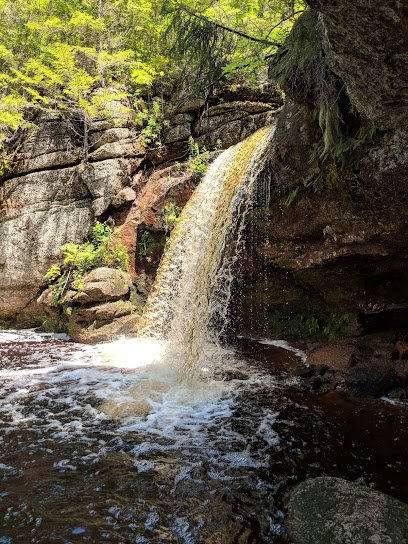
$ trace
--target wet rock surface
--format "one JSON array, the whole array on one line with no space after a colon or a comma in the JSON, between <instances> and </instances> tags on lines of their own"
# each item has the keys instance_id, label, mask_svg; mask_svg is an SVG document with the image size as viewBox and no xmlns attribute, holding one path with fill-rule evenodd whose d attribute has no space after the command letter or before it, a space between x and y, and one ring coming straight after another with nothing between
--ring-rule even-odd
<instances>
[{"instance_id":1,"label":"wet rock surface","mask_svg":"<svg viewBox=\"0 0 408 544\"><path fill-rule=\"evenodd\" d=\"M323 133L309 115L319 108L318 102L294 85L287 90L292 100L286 104L279 118L268 172L270 181L270 209L263 210L258 197L258 209L251 219L247 234L247 246L240 259L245 278L236 298L238 332L248 335L296 338L314 335L313 327L320 328L320 340L330 320L329 315L348 316L362 325L373 317L377 322L377 332L389 330L393 336L406 322L397 320L390 326L388 314L408 309L407 237L407 207L400 204L408 200L407 114L406 83L407 39L405 30L407 14L401 3L391 0L371 6L370 2L334 2L311 0L308 4L319 12L316 19L323 27L323 44L326 70L336 77L340 77L348 98L361 121L376 126L376 132L355 157L344 157L344 162L332 160L317 164L320 177L313 170L313 151ZM363 367L362 360L355 368L355 389L359 389L358 369ZM354 336L349 330L344 336ZM348 135L354 137L354 128Z\"/></svg>"},{"instance_id":2,"label":"wet rock surface","mask_svg":"<svg viewBox=\"0 0 408 544\"><path fill-rule=\"evenodd\" d=\"M327 477L321 477L304 481L291 492L288 504L289 518L288 522L289 532L293 543L300 544L402 544L408 542L408 505L382 493L373 490L365 486L355 484L339 478Z\"/></svg>"},{"instance_id":3,"label":"wet rock surface","mask_svg":"<svg viewBox=\"0 0 408 544\"><path fill-rule=\"evenodd\" d=\"M89 344L94 344L111 341L116 339L120 336L125 336L130 337L135 335L142 324L141 317L138 313L135 313L135 308L133 304L126 302L122 302L114 306L112 302L109 307L101 308L98 306L90 308L86 316L82 310L72 312L73 323L70 335L73 341ZM94 317L94 321L89 321Z\"/></svg>"},{"instance_id":4,"label":"wet rock surface","mask_svg":"<svg viewBox=\"0 0 408 544\"><path fill-rule=\"evenodd\" d=\"M311 389L320 391L339 390L347 391L355 397L372 397L376 398L384 396L399 400L407 399L408 395L408 365L398 352L399 342L395 344L381 335L372 335L355 339L347 339L332 345L326 346L312 345L305 363L297 367L294 374L302 379Z\"/></svg>"}]
</instances>

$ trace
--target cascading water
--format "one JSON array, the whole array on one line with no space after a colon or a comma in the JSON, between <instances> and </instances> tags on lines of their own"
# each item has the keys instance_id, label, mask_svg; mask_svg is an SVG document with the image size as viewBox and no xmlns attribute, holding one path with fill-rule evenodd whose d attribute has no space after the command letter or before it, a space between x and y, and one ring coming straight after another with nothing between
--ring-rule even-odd
<instances>
[{"instance_id":1,"label":"cascading water","mask_svg":"<svg viewBox=\"0 0 408 544\"><path fill-rule=\"evenodd\" d=\"M177 359L182 362L186 373L190 375L200 356L205 356L207 342L217 343L225 327L233 277L233 265L237 258L243 228L253 192L254 183L266 160L274 129L267 127L259 130L244 141L232 147L220 155L211 166L203 180L184 209L172 234L144 312L146 326L139 336L167 340L167 351L177 355Z\"/></svg>"}]
</instances>

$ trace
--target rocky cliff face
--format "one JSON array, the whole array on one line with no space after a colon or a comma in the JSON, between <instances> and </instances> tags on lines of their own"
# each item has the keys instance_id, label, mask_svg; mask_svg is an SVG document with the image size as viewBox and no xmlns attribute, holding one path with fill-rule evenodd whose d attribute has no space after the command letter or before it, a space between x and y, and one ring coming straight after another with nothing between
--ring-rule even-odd
<instances>
[{"instance_id":1,"label":"rocky cliff face","mask_svg":"<svg viewBox=\"0 0 408 544\"><path fill-rule=\"evenodd\" d=\"M326 378L326 384L341 388L347 382L360 383L352 390L357 394L378 396L393 391L398 396L408 394L400 389L408 385L408 368L395 353L395 337L404 339L408 324L408 211L407 96L408 82L407 11L401 2L331 2L310 0L310 5L319 11L318 20L323 26L323 49L327 72L345 88L349 114L342 117L343 124L360 122L377 126L375 135L363 143L358 153L350 156L342 164L331 159L320 165L321 182L313 184L311 155L320 133L319 124L312 119L314 97L294 91L292 101L286 105L279 119L271 164L271 206L252 218L247 237L247 254L242 263L245 274L244 286L237 297L240 308L237 313L241 323L239 330L245 334L263 336L314 337L326 342L348 337L336 352L334 348L316 355L313 363L330 365L337 378ZM320 387L323 380L317 368L313 381ZM343 359L342 369L334 368L337 359ZM369 335L383 333L382 341ZM362 350L369 356L360 357Z\"/></svg>"},{"instance_id":2,"label":"rocky cliff face","mask_svg":"<svg viewBox=\"0 0 408 544\"><path fill-rule=\"evenodd\" d=\"M359 338L360 333L387 330L404 336L408 325L408 233L407 72L407 11L399 1L338 3L310 0L322 29L322 48L326 72L338 82L348 107L341 122L349 127L351 136L362 126L376 126L375 135L359 144L358 152L342 164L334 159L325 164L324 185L310 184L310 157L320 128L313 114L313 95L304 96L293 87L293 96L279 116L271 161L263 176L271 190L268 210L260 200L247 229L247 244L240 263L244 286L238 290L233 311L237 331L253 336L319 337L327 342L342 336ZM184 103L177 109L162 136L163 146L155 150L146 150L140 128L134 127L134 119L113 104L109 118L96 120L90 130L89 164L83 164L83 143L76 130L56 115L40 114L36 120L37 128L28 135L13 170L0 184L0 320L4 323L38 325L47 313L36 301L45 284L43 274L55 260L63 242L83 242L95 217L118 226L131 255L131 277L133 284L124 297L135 308L142 305L152 283L168 232L166 209L170 205L179 213L202 175L186 161L190 135L201 148L228 147L276 118L275 96L270 104L242 100L209 106L198 100ZM77 304L77 321L82 329L88 328L91 317L132 311L129 305L107 309L103 297L88 307ZM358 345L344 347L349 355L342 372L351 369ZM394 353L391 336L383 346L373 348L373 353ZM316 357L318 364L325 363L324 357ZM407 372L403 367L401 377L403 383ZM110 320L102 318L102 327Z\"/></svg>"},{"instance_id":3,"label":"rocky cliff face","mask_svg":"<svg viewBox=\"0 0 408 544\"><path fill-rule=\"evenodd\" d=\"M94 152L91 156L92 161L86 168L83 163L81 143L76 130L59 115L48 112L41 112L34 118L35 127L26 135L11 171L0 183L0 260L2 264L0 272L0 321L16 320L27 325L38 324L41 312L36 303L40 290L46 283L43 276L48 267L54 262L62 244L67 242L82 243L88 235L94 218L103 216L116 193L129 184L131 173L141 161L136 158L142 152L129 140L131 119L121 118L123 128L114 128L115 114L108 120L101 119L96 122L90 137Z\"/></svg>"},{"instance_id":4,"label":"rocky cliff face","mask_svg":"<svg viewBox=\"0 0 408 544\"><path fill-rule=\"evenodd\" d=\"M323 46L329 66L344 81L349 95L356 108L375 123L378 128L383 131L393 129L407 129L408 122L408 5L400 0L348 0L341 2L333 2L329 0L307 0L310 6L321 13L325 30Z\"/></svg>"},{"instance_id":5,"label":"rocky cliff face","mask_svg":"<svg viewBox=\"0 0 408 544\"><path fill-rule=\"evenodd\" d=\"M145 147L142 130L135 126L134 118L117 100L109 105L108 114L92 122L86 153L90 156L84 163L84 140L78 128L71 121L51 112L39 112L33 120L35 128L25 134L16 151L13 167L0 182L0 321L3 325L38 326L46 318L50 318L50 307L36 301L48 282L42 278L47 269L58 260L59 248L66 242L83 243L87 238L95 218L109 221L120 229L131 256L131 277L139 286L140 296L145 296L154 276L163 249L167 227L162 211L170 202L178 211L183 207L200 179L200 173L187 166L174 165L175 160L184 161L188 156L188 138L192 136L201 148L227 147L241 140L258 128L271 122L277 109L268 104L237 102L208 107L199 101L186 102L172 118L170 125L163 133L161 147L152 151ZM170 160L173 166L166 167Z\"/></svg>"}]
</instances>

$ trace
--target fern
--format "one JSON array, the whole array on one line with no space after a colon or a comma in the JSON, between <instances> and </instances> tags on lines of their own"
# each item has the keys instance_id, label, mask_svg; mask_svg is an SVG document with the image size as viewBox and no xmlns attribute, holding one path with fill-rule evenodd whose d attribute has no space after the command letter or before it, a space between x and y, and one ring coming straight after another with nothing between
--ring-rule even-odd
<instances>
[{"instance_id":1,"label":"fern","mask_svg":"<svg viewBox=\"0 0 408 544\"><path fill-rule=\"evenodd\" d=\"M98 267L105 267L116 268L128 271L129 267L129 256L127 248L122 244L120 231L113 230L107 224L96 221L92 231L92 242L86 242L82 244L67 243L62 246L60 251L61 255L64 260L62 265L53 265L43 277L54 283L53 289L54 293L53 302L56 303L60 300L71 282L77 279L77 286L80 290L81 284L81 280L86 272Z\"/></svg>"}]
</instances>

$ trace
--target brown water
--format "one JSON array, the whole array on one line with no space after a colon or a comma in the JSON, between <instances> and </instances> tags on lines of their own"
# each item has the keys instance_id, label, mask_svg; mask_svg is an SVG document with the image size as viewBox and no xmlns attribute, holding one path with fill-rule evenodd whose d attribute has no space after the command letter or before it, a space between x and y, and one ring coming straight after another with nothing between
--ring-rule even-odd
<instances>
[{"instance_id":1,"label":"brown water","mask_svg":"<svg viewBox=\"0 0 408 544\"><path fill-rule=\"evenodd\" d=\"M240 340L235 347L213 352L214 365L201 369L201 384L179 385L158 363L140 365L131 369L121 354L121 364L106 363L98 350L31 333L0 333L0 517L2 524L0 543L160 543L284 543L281 533L285 514L283 498L286 492L303 479L326 474L357 481L408 502L408 473L406 462L408 447L408 413L403 406L395 406L380 400L357 400L337 393L312 395L288 375L288 369L301 361L297 355L280 347ZM132 416L117 409L115 418L102 408L108 399L116 398L118 407L141 381L148 409ZM157 376L167 385L166 389L157 385ZM136 345L130 344L133 357Z\"/></svg>"}]
</instances>

